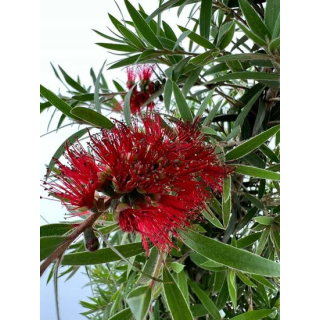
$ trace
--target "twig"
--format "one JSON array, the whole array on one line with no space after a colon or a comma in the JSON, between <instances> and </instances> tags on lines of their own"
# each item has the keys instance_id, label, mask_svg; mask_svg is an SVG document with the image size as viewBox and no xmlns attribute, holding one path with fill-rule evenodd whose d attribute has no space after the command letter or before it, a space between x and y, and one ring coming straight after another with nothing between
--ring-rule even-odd
<instances>
[{"instance_id":1,"label":"twig","mask_svg":"<svg viewBox=\"0 0 320 320\"><path fill-rule=\"evenodd\" d=\"M63 253L67 250L70 245L78 236L82 234L85 229L92 226L97 219L103 214L103 211L99 211L95 213L93 213L83 222L68 236L67 240L58 247L52 254L47 257L45 261L41 264L40 269L40 276L42 276L45 271L52 262L63 255ZM109 199L105 204L105 208L109 207L110 203L111 203L111 199Z\"/></svg>"}]
</instances>

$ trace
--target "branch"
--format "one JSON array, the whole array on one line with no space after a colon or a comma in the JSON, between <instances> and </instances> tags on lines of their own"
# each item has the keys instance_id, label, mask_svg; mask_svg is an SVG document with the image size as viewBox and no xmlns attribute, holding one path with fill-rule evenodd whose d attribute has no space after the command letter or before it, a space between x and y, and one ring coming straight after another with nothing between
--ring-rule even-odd
<instances>
[{"instance_id":1,"label":"branch","mask_svg":"<svg viewBox=\"0 0 320 320\"><path fill-rule=\"evenodd\" d=\"M45 271L52 262L58 258L60 258L70 245L78 236L82 234L85 229L92 226L94 223L101 215L104 211L100 210L97 211L99 212L93 213L83 222L69 235L67 240L58 247L52 254L47 257L40 267L40 277L42 276ZM105 204L105 208L109 207L110 203L111 203L111 199L109 199Z\"/></svg>"}]
</instances>

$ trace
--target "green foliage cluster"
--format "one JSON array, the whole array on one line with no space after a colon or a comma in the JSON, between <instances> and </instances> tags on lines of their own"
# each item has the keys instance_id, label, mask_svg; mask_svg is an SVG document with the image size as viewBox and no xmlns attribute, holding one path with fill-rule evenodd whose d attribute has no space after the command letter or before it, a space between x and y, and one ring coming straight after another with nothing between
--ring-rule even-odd
<instances>
[{"instance_id":1,"label":"green foliage cluster","mask_svg":"<svg viewBox=\"0 0 320 320\"><path fill-rule=\"evenodd\" d=\"M104 40L98 45L118 55L120 59L107 67L113 69L140 64L152 63L156 65L162 85L153 98L163 95L163 102L159 102L161 118L175 122L180 119L192 121L197 117L208 142L214 145L223 161L236 166L234 174L225 180L223 196L213 198L204 214L204 221L195 225L191 230L181 232L176 244L180 250L173 249L166 257L155 248L151 249L149 259L142 248L139 235L123 234L109 213L104 222L97 227L103 248L95 252L86 252L82 239L72 244L62 259L53 264L49 279L59 277L59 263L67 268L61 274L75 275L80 266L85 266L94 295L87 301L82 301L83 315L90 319L175 319L230 319L237 320L280 319L279 292L280 230L280 130L280 0L220 0L173 0L161 1L157 9L150 14L126 0L125 6L131 20L119 19L109 13L110 22L116 31L109 35L96 31ZM93 88L81 84L80 79L73 79L61 68L53 68L56 75L68 88L67 95L55 94L41 85L40 113L49 108L61 114L57 130L64 124L82 124L85 128L74 133L68 140L70 145L81 137L85 137L91 128L110 128L114 125L108 118L113 109L117 96L124 98L124 120L130 125L130 95L117 81L112 82L118 92L112 91L104 77L105 64L97 76L91 68ZM74 228L72 224L58 223L40 227L41 260L45 259L61 245ZM178 8L176 20L180 33L174 32L171 22L165 20L165 12L171 8ZM188 26L179 26L179 16L183 10L189 10ZM64 149L64 141L54 155L55 159L62 156ZM48 166L51 171L55 168L52 160ZM156 281L149 276L156 275ZM165 258L165 265L160 262Z\"/></svg>"}]
</instances>

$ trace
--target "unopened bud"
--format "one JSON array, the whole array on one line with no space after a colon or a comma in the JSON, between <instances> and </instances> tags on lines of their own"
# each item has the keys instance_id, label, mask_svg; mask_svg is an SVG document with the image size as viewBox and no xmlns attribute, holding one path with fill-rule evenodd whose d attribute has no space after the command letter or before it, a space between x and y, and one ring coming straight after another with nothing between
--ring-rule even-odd
<instances>
[{"instance_id":1,"label":"unopened bud","mask_svg":"<svg viewBox=\"0 0 320 320\"><path fill-rule=\"evenodd\" d=\"M93 252L99 249L99 241L94 232L92 227L89 227L84 230L84 234L85 246L88 251Z\"/></svg>"}]
</instances>

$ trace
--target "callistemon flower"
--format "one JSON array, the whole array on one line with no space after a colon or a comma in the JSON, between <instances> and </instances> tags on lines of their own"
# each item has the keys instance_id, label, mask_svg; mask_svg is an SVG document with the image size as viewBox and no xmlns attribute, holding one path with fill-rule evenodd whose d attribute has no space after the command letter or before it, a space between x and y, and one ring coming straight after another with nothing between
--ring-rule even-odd
<instances>
[{"instance_id":1,"label":"callistemon flower","mask_svg":"<svg viewBox=\"0 0 320 320\"><path fill-rule=\"evenodd\" d=\"M59 160L55 160L57 167L59 173L52 176L55 178L48 182L43 183L49 186L46 189L50 195L60 199L63 204L71 211L80 212L84 212L95 207L95 191L101 187L101 180L99 176L102 170L97 165L93 157L86 152L80 144L76 144L71 147L67 145L66 146L65 158L69 161L69 165L62 164Z\"/></svg>"},{"instance_id":2,"label":"callistemon flower","mask_svg":"<svg viewBox=\"0 0 320 320\"><path fill-rule=\"evenodd\" d=\"M204 137L197 129L197 124L179 122L169 129L161 128L161 117L150 115L142 119L143 128L139 128L137 122L130 127L118 121L111 131L103 130L101 135L92 136L90 145L96 156L97 160L106 172L104 183L101 187L101 191L116 198L120 202L115 209L114 213L121 229L127 232L136 232L141 234L144 247L148 253L148 239L162 251L169 251L173 245L172 236L178 236L177 230L189 226L192 222L201 218L201 213L205 208L205 203L210 197L212 192L222 192L223 179L230 171L226 166L222 165L215 154L215 150L210 144L206 144Z\"/></svg>"},{"instance_id":3,"label":"callistemon flower","mask_svg":"<svg viewBox=\"0 0 320 320\"><path fill-rule=\"evenodd\" d=\"M142 105L148 100L155 91L155 83L151 81L151 77L153 73L152 67L148 65L143 65L136 68L130 67L127 68L127 88L130 89L135 85L135 82L137 75L140 81L139 86L140 91L139 92L137 84L133 89L131 96L130 103L130 109L133 114L140 114ZM154 109L155 104L152 100L151 102L147 104L147 109L150 110Z\"/></svg>"}]
</instances>

